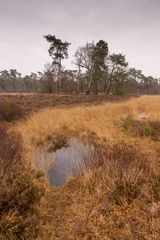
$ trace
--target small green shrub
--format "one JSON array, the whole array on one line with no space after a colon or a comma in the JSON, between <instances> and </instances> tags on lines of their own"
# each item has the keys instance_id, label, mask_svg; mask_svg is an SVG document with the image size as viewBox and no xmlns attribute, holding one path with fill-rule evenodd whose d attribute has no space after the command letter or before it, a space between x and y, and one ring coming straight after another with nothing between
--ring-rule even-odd
<instances>
[{"instance_id":1,"label":"small green shrub","mask_svg":"<svg viewBox=\"0 0 160 240\"><path fill-rule=\"evenodd\" d=\"M122 125L123 129L131 133L132 133L137 136L151 137L154 140L160 140L160 122L158 121L141 121L134 119L130 116L128 116L123 120Z\"/></svg>"},{"instance_id":2,"label":"small green shrub","mask_svg":"<svg viewBox=\"0 0 160 240\"><path fill-rule=\"evenodd\" d=\"M145 123L144 123L142 131L143 131L143 135L146 136L152 136L154 133L154 129L149 125L151 124Z\"/></svg>"},{"instance_id":3,"label":"small green shrub","mask_svg":"<svg viewBox=\"0 0 160 240\"><path fill-rule=\"evenodd\" d=\"M123 121L123 128L127 130L133 125L134 121L134 118L133 120L132 115L131 117L130 115L126 117Z\"/></svg>"}]
</instances>

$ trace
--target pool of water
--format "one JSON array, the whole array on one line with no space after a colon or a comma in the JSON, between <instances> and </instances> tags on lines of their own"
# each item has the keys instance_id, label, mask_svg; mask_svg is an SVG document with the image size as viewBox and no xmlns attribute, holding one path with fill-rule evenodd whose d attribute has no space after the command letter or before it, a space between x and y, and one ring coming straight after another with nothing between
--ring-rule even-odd
<instances>
[{"instance_id":1,"label":"pool of water","mask_svg":"<svg viewBox=\"0 0 160 240\"><path fill-rule=\"evenodd\" d=\"M75 177L79 176L91 163L93 159L94 151L95 150L93 146L83 142L78 138L74 137L73 137L68 140L67 145L66 147L62 147L62 148L54 152L49 152L48 150L48 146L43 145L43 146L36 147L34 155L35 163L37 169L42 171L48 179L51 185L55 187L57 187L65 183L68 178Z\"/></svg>"}]
</instances>

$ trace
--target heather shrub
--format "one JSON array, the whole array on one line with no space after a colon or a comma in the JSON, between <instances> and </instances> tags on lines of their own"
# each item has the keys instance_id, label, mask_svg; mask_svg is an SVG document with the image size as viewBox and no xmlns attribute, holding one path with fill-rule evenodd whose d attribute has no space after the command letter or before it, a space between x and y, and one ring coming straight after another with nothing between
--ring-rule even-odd
<instances>
[{"instance_id":1,"label":"heather shrub","mask_svg":"<svg viewBox=\"0 0 160 240\"><path fill-rule=\"evenodd\" d=\"M20 136L16 133L7 129L6 125L1 123L0 126L0 166L1 164L0 173L0 177L3 177L10 174L11 173L11 169L13 170L14 167L20 166L22 159L22 149L21 140Z\"/></svg>"},{"instance_id":2,"label":"heather shrub","mask_svg":"<svg viewBox=\"0 0 160 240\"><path fill-rule=\"evenodd\" d=\"M140 192L140 185L136 185L138 184L124 179L123 180L119 180L115 182L115 186L110 193L109 195L108 193L108 199L110 204L114 204L121 205L123 202L124 201L130 204L139 196Z\"/></svg>"},{"instance_id":3,"label":"heather shrub","mask_svg":"<svg viewBox=\"0 0 160 240\"><path fill-rule=\"evenodd\" d=\"M160 175L158 175L152 183L152 193L154 200L154 201L159 202L160 202Z\"/></svg>"},{"instance_id":4,"label":"heather shrub","mask_svg":"<svg viewBox=\"0 0 160 240\"><path fill-rule=\"evenodd\" d=\"M134 134L136 136L150 137L154 140L160 140L160 122L158 121L141 121L134 119L130 116L127 116L123 121L122 125L123 129L124 129L130 133Z\"/></svg>"},{"instance_id":5,"label":"heather shrub","mask_svg":"<svg viewBox=\"0 0 160 240\"><path fill-rule=\"evenodd\" d=\"M120 140L122 141L114 142L109 142L111 141L106 142L104 146L97 146L96 153L95 161L94 163L96 167L96 170L98 166L102 167L106 172L106 175L111 177L111 178L115 177L117 179L123 179L124 177L130 181L135 181L136 183L140 179L146 178L152 171L152 167L151 166L150 161L146 153L142 151L140 145L135 142L131 143Z\"/></svg>"},{"instance_id":6,"label":"heather shrub","mask_svg":"<svg viewBox=\"0 0 160 240\"><path fill-rule=\"evenodd\" d=\"M9 122L20 119L23 115L22 108L17 104L13 102L5 101L1 101L0 104L0 121L5 121Z\"/></svg>"},{"instance_id":7,"label":"heather shrub","mask_svg":"<svg viewBox=\"0 0 160 240\"><path fill-rule=\"evenodd\" d=\"M39 234L41 226L42 219L41 213L39 208L44 191L42 187L38 182L37 176L36 172L32 170L24 161L22 155L21 137L17 133L8 130L5 126L1 124L0 127L0 192L0 239L11 240L32 239L36 239Z\"/></svg>"}]
</instances>

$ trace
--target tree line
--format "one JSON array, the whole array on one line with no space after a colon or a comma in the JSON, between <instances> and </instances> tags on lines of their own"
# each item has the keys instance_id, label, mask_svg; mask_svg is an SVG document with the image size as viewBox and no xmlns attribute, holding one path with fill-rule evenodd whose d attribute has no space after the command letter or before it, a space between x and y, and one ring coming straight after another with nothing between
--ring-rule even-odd
<instances>
[{"instance_id":1,"label":"tree line","mask_svg":"<svg viewBox=\"0 0 160 240\"><path fill-rule=\"evenodd\" d=\"M137 70L134 68L129 68L125 55L121 53L114 53L110 54L108 44L105 40L100 40L96 43L92 42L86 44L78 48L75 53L73 62L75 70L65 69L63 65L63 60L68 58L68 50L70 43L57 38L53 35L49 35L43 36L49 44L48 52L52 60L51 63L45 65L44 72L32 73L23 77L16 69L6 70L0 72L0 92L37 92L54 93L61 94L59 93L80 94L93 94L97 95L98 93L123 95L127 93L132 94L160 94L160 79L144 75L141 70Z\"/></svg>"}]
</instances>

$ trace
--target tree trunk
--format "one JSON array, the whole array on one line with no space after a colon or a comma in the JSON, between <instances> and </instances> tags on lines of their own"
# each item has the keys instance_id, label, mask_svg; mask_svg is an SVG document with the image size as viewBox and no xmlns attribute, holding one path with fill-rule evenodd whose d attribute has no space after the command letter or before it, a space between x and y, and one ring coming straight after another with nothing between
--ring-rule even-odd
<instances>
[{"instance_id":1,"label":"tree trunk","mask_svg":"<svg viewBox=\"0 0 160 240\"><path fill-rule=\"evenodd\" d=\"M89 95L90 94L90 90L92 81L92 76L91 72L88 80L88 81L86 93L87 94Z\"/></svg>"},{"instance_id":2,"label":"tree trunk","mask_svg":"<svg viewBox=\"0 0 160 240\"><path fill-rule=\"evenodd\" d=\"M107 89L107 82L108 78L106 76L104 84L104 93L106 93Z\"/></svg>"},{"instance_id":3,"label":"tree trunk","mask_svg":"<svg viewBox=\"0 0 160 240\"><path fill-rule=\"evenodd\" d=\"M94 87L93 85L94 92L93 90L94 95L97 95L98 93L97 78L96 77L93 82L94 82Z\"/></svg>"},{"instance_id":4,"label":"tree trunk","mask_svg":"<svg viewBox=\"0 0 160 240\"><path fill-rule=\"evenodd\" d=\"M113 74L114 70L114 67L111 72L110 78L108 80L108 84L106 94L109 95L111 87L112 79Z\"/></svg>"},{"instance_id":5,"label":"tree trunk","mask_svg":"<svg viewBox=\"0 0 160 240\"><path fill-rule=\"evenodd\" d=\"M61 87L62 83L61 85L62 78L62 74L61 67L62 69L61 60L60 58L59 63L59 67L58 76L57 89L57 94L60 94L61 90Z\"/></svg>"},{"instance_id":6,"label":"tree trunk","mask_svg":"<svg viewBox=\"0 0 160 240\"><path fill-rule=\"evenodd\" d=\"M79 65L79 67L77 77L77 92L79 95L80 91L80 74L81 70Z\"/></svg>"}]
</instances>

